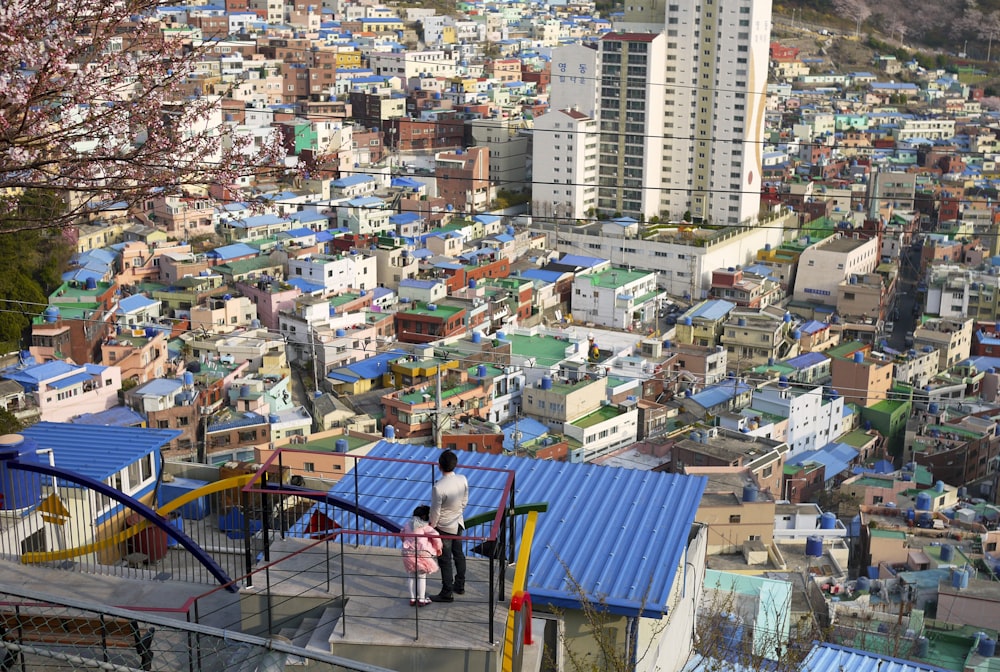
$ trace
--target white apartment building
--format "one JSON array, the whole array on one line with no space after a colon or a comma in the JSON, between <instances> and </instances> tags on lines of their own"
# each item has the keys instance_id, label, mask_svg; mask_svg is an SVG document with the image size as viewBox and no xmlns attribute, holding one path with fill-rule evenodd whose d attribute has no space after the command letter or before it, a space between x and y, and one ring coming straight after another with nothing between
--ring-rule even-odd
<instances>
[{"instance_id":1,"label":"white apartment building","mask_svg":"<svg viewBox=\"0 0 1000 672\"><path fill-rule=\"evenodd\" d=\"M340 227L347 228L357 235L387 235L396 229L390 221L390 217L394 213L384 200L372 196L350 199L346 204L342 204L337 207L337 220Z\"/></svg>"},{"instance_id":2,"label":"white apartment building","mask_svg":"<svg viewBox=\"0 0 1000 672\"><path fill-rule=\"evenodd\" d=\"M943 372L948 370L959 362L969 357L971 352L974 320L963 316L957 319L941 318L927 320L914 330L914 347L918 349L929 347L937 350L939 358L939 370Z\"/></svg>"},{"instance_id":3,"label":"white apartment building","mask_svg":"<svg viewBox=\"0 0 1000 672\"><path fill-rule=\"evenodd\" d=\"M939 372L939 354L936 348L927 345L917 349L912 349L893 358L893 376L895 380L912 386L920 390L931 381Z\"/></svg>"},{"instance_id":4,"label":"white apartment building","mask_svg":"<svg viewBox=\"0 0 1000 672\"><path fill-rule=\"evenodd\" d=\"M784 225L795 226L796 220L795 213L785 213L756 226L727 230L722 233L698 240L699 244L675 230L668 230L649 238L605 236L601 223L578 227L562 222L546 223L539 219L532 223L535 229L546 233L549 238L549 245L565 254L580 254L612 260L617 265L655 272L659 288L674 296L687 296L696 300L706 298L711 285L711 274L714 269L753 263L757 251L767 246L778 247L784 240Z\"/></svg>"},{"instance_id":5,"label":"white apartment building","mask_svg":"<svg viewBox=\"0 0 1000 672\"><path fill-rule=\"evenodd\" d=\"M576 109L561 109L552 111L536 119L534 125L532 212L533 217L553 218L557 220L590 218L597 203L597 121Z\"/></svg>"},{"instance_id":6,"label":"white apartment building","mask_svg":"<svg viewBox=\"0 0 1000 672\"><path fill-rule=\"evenodd\" d=\"M955 134L955 119L934 118L932 119L901 119L897 128L893 129L892 134L895 141L905 141L917 138L922 138L932 140L944 140L953 138Z\"/></svg>"},{"instance_id":7,"label":"white apartment building","mask_svg":"<svg viewBox=\"0 0 1000 672\"><path fill-rule=\"evenodd\" d=\"M368 67L373 70L376 75L398 76L404 83L415 77L423 74L445 78L455 77L457 73L457 53L452 51L436 50L410 51L406 50L387 52L373 52L368 55Z\"/></svg>"},{"instance_id":8,"label":"white apartment building","mask_svg":"<svg viewBox=\"0 0 1000 672\"><path fill-rule=\"evenodd\" d=\"M659 204L650 210L630 210L623 205L637 202L633 196L598 199L601 210L620 202L619 211L637 218L638 213L676 220L689 210L694 220L733 225L758 215L772 4L770 0L745 0L723 3L696 0L656 1L626 7L624 21L614 27L630 39L617 39L608 34L600 41L601 75L598 120L613 122L614 126L602 127L602 142L621 138L624 145L635 131L662 139L657 149L646 157L663 156L662 164L644 179L642 187L658 196ZM625 50L625 46L641 45L636 36L652 32L663 38L663 49L649 49L644 61L640 50ZM602 150L600 167L622 165L616 156ZM642 129L627 124L640 124L637 112L645 113ZM653 86L642 91L640 77ZM646 98L651 100L647 106L633 104ZM619 112L619 117L605 117L604 112ZM609 49L616 41L623 49ZM628 181L619 188L629 192ZM646 72L657 73L653 79Z\"/></svg>"},{"instance_id":9,"label":"white apartment building","mask_svg":"<svg viewBox=\"0 0 1000 672\"><path fill-rule=\"evenodd\" d=\"M570 451L569 462L586 462L611 452L621 447L633 444L637 440L638 426L638 410L634 405L627 409L610 406L601 408L571 422L564 422L563 433L583 445Z\"/></svg>"},{"instance_id":10,"label":"white apartment building","mask_svg":"<svg viewBox=\"0 0 1000 672\"><path fill-rule=\"evenodd\" d=\"M806 249L800 256L794 291L794 300L811 302L837 307L839 284L852 275L864 275L873 272L880 259L880 251L877 238L866 240L850 237L842 237L834 235Z\"/></svg>"},{"instance_id":11,"label":"white apartment building","mask_svg":"<svg viewBox=\"0 0 1000 672\"><path fill-rule=\"evenodd\" d=\"M664 176L662 163L649 158L663 155L663 132L666 109L665 96L656 94L664 88L664 73L666 37L661 33L608 33L599 41L599 58L601 62L601 75L599 83L598 112L600 127L598 182L598 210L608 214L615 213L636 218L654 216L660 212L660 186Z\"/></svg>"},{"instance_id":12,"label":"white apartment building","mask_svg":"<svg viewBox=\"0 0 1000 672\"><path fill-rule=\"evenodd\" d=\"M377 286L377 257L352 252L351 254L337 255L320 254L300 259L288 259L288 278L301 278L315 284L322 285L327 292L342 292L352 289L361 290L372 289Z\"/></svg>"},{"instance_id":13,"label":"white apartment building","mask_svg":"<svg viewBox=\"0 0 1000 672\"><path fill-rule=\"evenodd\" d=\"M575 320L579 322L592 322L598 325L623 329L635 327L654 319L658 294L655 273L611 267L605 270L576 276L573 282L571 306Z\"/></svg>"},{"instance_id":14,"label":"white apartment building","mask_svg":"<svg viewBox=\"0 0 1000 672\"><path fill-rule=\"evenodd\" d=\"M844 430L844 399L840 395L824 394L823 386L806 387L783 382L769 383L754 390L750 408L743 413L749 416L753 411L788 419L785 440L789 447L788 458L805 451L821 448L841 435Z\"/></svg>"},{"instance_id":15,"label":"white apartment building","mask_svg":"<svg viewBox=\"0 0 1000 672\"><path fill-rule=\"evenodd\" d=\"M567 44L553 49L551 61L552 75L550 82L549 110L567 110L574 109L591 118L596 118L597 110L597 94L598 88L595 83L598 71L598 58L597 51L579 44ZM538 142L538 134L534 142Z\"/></svg>"}]
</instances>

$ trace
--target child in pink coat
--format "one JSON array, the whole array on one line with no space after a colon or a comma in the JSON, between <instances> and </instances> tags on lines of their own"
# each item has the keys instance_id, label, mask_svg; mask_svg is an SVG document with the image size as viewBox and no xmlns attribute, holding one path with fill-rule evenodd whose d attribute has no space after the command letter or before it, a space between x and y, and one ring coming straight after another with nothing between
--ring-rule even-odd
<instances>
[{"instance_id":1,"label":"child in pink coat","mask_svg":"<svg viewBox=\"0 0 1000 672\"><path fill-rule=\"evenodd\" d=\"M411 606L424 606L432 602L426 596L426 578L428 574L438 571L438 565L436 557L441 555L443 546L437 531L428 523L430 512L429 506L423 505L414 509L412 519L406 523L402 531L403 541L402 557L404 566L409 576L408 581Z\"/></svg>"}]
</instances>

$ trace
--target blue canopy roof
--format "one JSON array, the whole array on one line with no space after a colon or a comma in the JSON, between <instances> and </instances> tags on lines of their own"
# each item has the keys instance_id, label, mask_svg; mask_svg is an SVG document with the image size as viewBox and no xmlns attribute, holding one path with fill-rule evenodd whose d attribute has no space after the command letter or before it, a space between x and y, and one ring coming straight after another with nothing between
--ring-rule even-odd
<instances>
[{"instance_id":1,"label":"blue canopy roof","mask_svg":"<svg viewBox=\"0 0 1000 672\"><path fill-rule=\"evenodd\" d=\"M547 502L548 511L539 515L527 581L533 603L579 609L580 593L567 577L567 571L578 585L596 589L586 596L614 614L660 617L671 608L674 584L706 482L704 477L478 453L462 452L458 471L469 479L470 497L466 518L495 509L507 475L502 472L469 468L474 466L515 471L515 502ZM408 520L415 502L426 501L428 490L428 465L402 461L360 460L355 470L356 478L340 480L331 490L333 495L353 497L356 482L361 504L398 521ZM373 457L420 461L436 465L440 451L436 448L380 441L368 454Z\"/></svg>"}]
</instances>

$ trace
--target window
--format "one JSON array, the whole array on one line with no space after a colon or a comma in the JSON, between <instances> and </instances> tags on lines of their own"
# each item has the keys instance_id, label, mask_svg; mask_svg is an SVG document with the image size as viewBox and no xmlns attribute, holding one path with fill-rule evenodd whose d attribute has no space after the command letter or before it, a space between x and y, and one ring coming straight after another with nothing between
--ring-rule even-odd
<instances>
[{"instance_id":1,"label":"window","mask_svg":"<svg viewBox=\"0 0 1000 672\"><path fill-rule=\"evenodd\" d=\"M304 462L303 467L304 471L309 472L315 472L315 467L314 463L310 462Z\"/></svg>"},{"instance_id":2,"label":"window","mask_svg":"<svg viewBox=\"0 0 1000 672\"><path fill-rule=\"evenodd\" d=\"M730 515L729 520L730 524L737 524L741 523L741 515L737 514L734 514Z\"/></svg>"}]
</instances>

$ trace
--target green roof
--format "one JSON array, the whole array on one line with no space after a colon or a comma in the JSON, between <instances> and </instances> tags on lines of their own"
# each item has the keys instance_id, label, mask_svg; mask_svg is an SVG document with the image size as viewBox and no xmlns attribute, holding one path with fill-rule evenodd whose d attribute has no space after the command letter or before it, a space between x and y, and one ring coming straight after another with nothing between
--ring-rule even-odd
<instances>
[{"instance_id":1,"label":"green roof","mask_svg":"<svg viewBox=\"0 0 1000 672\"><path fill-rule=\"evenodd\" d=\"M868 434L863 430L859 428L839 437L838 441L849 445L856 448L860 448L866 445L875 438Z\"/></svg>"},{"instance_id":2,"label":"green roof","mask_svg":"<svg viewBox=\"0 0 1000 672\"><path fill-rule=\"evenodd\" d=\"M872 476L866 476L853 483L853 485L868 487L886 488L887 489L892 488L894 481L892 478L885 478L885 479Z\"/></svg>"},{"instance_id":3,"label":"green roof","mask_svg":"<svg viewBox=\"0 0 1000 672\"><path fill-rule=\"evenodd\" d=\"M336 452L336 441L343 439L347 440L349 450L353 450L372 443L371 439L364 438L345 435L336 435L318 439L310 439L303 445L296 447L305 450L319 452Z\"/></svg>"},{"instance_id":4,"label":"green roof","mask_svg":"<svg viewBox=\"0 0 1000 672\"><path fill-rule=\"evenodd\" d=\"M872 537L899 539L905 540L906 536L905 532L897 530L890 530L877 528L869 530Z\"/></svg>"},{"instance_id":5,"label":"green roof","mask_svg":"<svg viewBox=\"0 0 1000 672\"><path fill-rule=\"evenodd\" d=\"M617 407L611 406L603 406L589 414L578 419L570 424L585 429L614 418L622 413Z\"/></svg>"},{"instance_id":6,"label":"green roof","mask_svg":"<svg viewBox=\"0 0 1000 672\"><path fill-rule=\"evenodd\" d=\"M437 316L443 319L448 319L464 309L456 306L436 304L436 308L433 312L427 308L427 304L424 304L423 307L414 307L404 312L407 314L411 314L431 316Z\"/></svg>"},{"instance_id":7,"label":"green roof","mask_svg":"<svg viewBox=\"0 0 1000 672\"><path fill-rule=\"evenodd\" d=\"M442 402L452 397L477 387L479 387L479 382L474 383L466 383L453 387L442 390L441 398ZM399 399L410 404L414 404L423 403L424 392L416 391L412 393L400 395ZM429 389L428 393L433 401L434 395Z\"/></svg>"},{"instance_id":8,"label":"green roof","mask_svg":"<svg viewBox=\"0 0 1000 672\"><path fill-rule=\"evenodd\" d=\"M610 289L617 289L651 275L648 271L635 271L622 268L610 268L603 271L577 277L585 280L589 279L592 286Z\"/></svg>"},{"instance_id":9,"label":"green roof","mask_svg":"<svg viewBox=\"0 0 1000 672\"><path fill-rule=\"evenodd\" d=\"M507 339L511 344L512 353L519 356L534 358L538 367L547 368L555 365L566 359L569 343L551 336L525 336L508 334Z\"/></svg>"}]
</instances>

